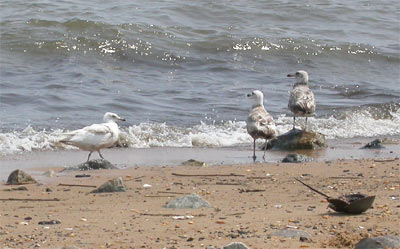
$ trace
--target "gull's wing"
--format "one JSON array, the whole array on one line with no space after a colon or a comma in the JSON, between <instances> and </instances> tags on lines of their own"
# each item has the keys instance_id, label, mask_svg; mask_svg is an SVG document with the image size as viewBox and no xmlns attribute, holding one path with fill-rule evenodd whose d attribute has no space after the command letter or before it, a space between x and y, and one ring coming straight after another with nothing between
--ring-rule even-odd
<instances>
[{"instance_id":1,"label":"gull's wing","mask_svg":"<svg viewBox=\"0 0 400 249\"><path fill-rule=\"evenodd\" d=\"M297 86L291 91L289 99L289 103L288 106L291 111L297 113L299 112L305 114L310 114L314 112L315 110L315 100L313 92L309 88L308 86Z\"/></svg>"},{"instance_id":2,"label":"gull's wing","mask_svg":"<svg viewBox=\"0 0 400 249\"><path fill-rule=\"evenodd\" d=\"M247 129L250 135L252 136L268 138L275 136L276 132L275 123L273 117L262 107L255 107L250 113L247 122Z\"/></svg>"},{"instance_id":3,"label":"gull's wing","mask_svg":"<svg viewBox=\"0 0 400 249\"><path fill-rule=\"evenodd\" d=\"M61 142L79 147L84 149L89 147L92 148L101 148L105 144L109 143L110 139L113 137L113 133L111 129L105 124L95 124L68 133L62 134L67 136L60 141Z\"/></svg>"}]
</instances>

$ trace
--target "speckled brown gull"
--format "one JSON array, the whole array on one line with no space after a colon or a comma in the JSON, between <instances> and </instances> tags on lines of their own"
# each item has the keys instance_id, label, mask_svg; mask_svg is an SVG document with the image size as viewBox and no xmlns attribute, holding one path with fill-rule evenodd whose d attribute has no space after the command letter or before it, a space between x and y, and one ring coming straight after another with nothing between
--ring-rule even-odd
<instances>
[{"instance_id":1,"label":"speckled brown gull","mask_svg":"<svg viewBox=\"0 0 400 249\"><path fill-rule=\"evenodd\" d=\"M116 143L119 137L119 129L116 121L125 121L125 119L120 118L116 113L106 112L103 118L104 123L99 124L95 124L85 127L81 129L62 134L63 138L59 142L74 146L86 151L90 151L87 160L88 162L93 151L97 151L102 159L104 159L100 152L100 149L106 148L110 147Z\"/></svg>"},{"instance_id":2,"label":"speckled brown gull","mask_svg":"<svg viewBox=\"0 0 400 249\"><path fill-rule=\"evenodd\" d=\"M264 153L263 157L265 161L265 152L267 145L268 139L275 137L276 133L276 129L274 120L272 116L265 110L263 102L263 94L260 90L255 90L250 94L246 95L253 100L253 104L247 119L247 130L249 134L253 139L253 161L257 160L256 159L255 150L256 144L256 140L260 138L265 140Z\"/></svg>"},{"instance_id":3,"label":"speckled brown gull","mask_svg":"<svg viewBox=\"0 0 400 249\"><path fill-rule=\"evenodd\" d=\"M308 79L309 79L307 71L298 71L294 74L288 74L287 77L296 77L296 83L293 88L290 94L288 106L293 114L294 121L293 122L293 129L295 129L295 122L296 116L306 117L305 131L307 127L307 118L315 113L316 105L314 95L308 85Z\"/></svg>"}]
</instances>

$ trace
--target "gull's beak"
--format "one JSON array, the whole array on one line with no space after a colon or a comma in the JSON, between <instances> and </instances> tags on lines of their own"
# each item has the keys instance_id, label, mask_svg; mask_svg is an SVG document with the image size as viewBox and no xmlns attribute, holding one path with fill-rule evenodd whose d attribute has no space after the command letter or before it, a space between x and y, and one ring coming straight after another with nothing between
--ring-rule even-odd
<instances>
[{"instance_id":1,"label":"gull's beak","mask_svg":"<svg viewBox=\"0 0 400 249\"><path fill-rule=\"evenodd\" d=\"M288 74L287 77L295 77L295 74Z\"/></svg>"},{"instance_id":2,"label":"gull's beak","mask_svg":"<svg viewBox=\"0 0 400 249\"><path fill-rule=\"evenodd\" d=\"M119 118L120 121L125 121L127 120L123 118Z\"/></svg>"}]
</instances>

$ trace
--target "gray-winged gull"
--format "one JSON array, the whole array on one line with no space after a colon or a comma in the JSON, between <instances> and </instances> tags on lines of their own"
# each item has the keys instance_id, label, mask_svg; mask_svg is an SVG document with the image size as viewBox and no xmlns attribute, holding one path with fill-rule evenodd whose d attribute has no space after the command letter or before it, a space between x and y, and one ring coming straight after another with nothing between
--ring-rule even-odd
<instances>
[{"instance_id":1,"label":"gray-winged gull","mask_svg":"<svg viewBox=\"0 0 400 249\"><path fill-rule=\"evenodd\" d=\"M256 140L260 138L265 140L264 153L263 157L265 161L265 153L268 139L275 137L276 133L276 129L274 120L272 116L265 110L263 102L263 94L260 90L255 90L250 94L246 95L253 100L253 104L247 119L247 130L249 134L253 139L253 161L257 160L256 159L255 150L256 144Z\"/></svg>"},{"instance_id":2,"label":"gray-winged gull","mask_svg":"<svg viewBox=\"0 0 400 249\"><path fill-rule=\"evenodd\" d=\"M290 94L288 106L293 114L294 121L293 122L293 129L295 129L295 120L296 116L301 116L306 117L305 130L307 126L307 117L312 116L315 111L316 105L314 95L308 85L308 81L309 77L307 72L302 70L297 72L294 74L288 74L287 77L296 77L296 82Z\"/></svg>"}]
</instances>

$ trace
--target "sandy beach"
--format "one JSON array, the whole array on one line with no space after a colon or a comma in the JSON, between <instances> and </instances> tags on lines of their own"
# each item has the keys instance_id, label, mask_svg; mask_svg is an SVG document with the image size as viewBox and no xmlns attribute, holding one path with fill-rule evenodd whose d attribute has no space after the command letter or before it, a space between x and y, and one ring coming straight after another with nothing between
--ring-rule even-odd
<instances>
[{"instance_id":1,"label":"sandy beach","mask_svg":"<svg viewBox=\"0 0 400 249\"><path fill-rule=\"evenodd\" d=\"M352 248L362 238L383 235L400 235L398 224L400 215L399 191L400 187L400 159L393 158L389 160L343 160L321 161L297 164L273 163L240 164L199 167L195 166L131 167L125 169L88 171L89 178L76 178L77 171L57 173L55 177L40 176L47 168L37 168L34 177L41 183L25 185L27 191L8 190L19 186L0 185L0 244L2 248L61 248L65 246L75 246L79 248L206 248L210 246L220 248L234 241L241 241L253 249L260 248ZM328 203L324 198L295 181L293 177L298 177L315 188L333 197L351 193L360 193L376 196L373 208L360 215L347 215L339 214L327 208ZM189 209L167 209L162 206L176 198L194 192L210 203L213 208ZM126 192L118 193L94 194L88 193L106 181L121 176L127 188ZM295 238L287 238L270 235L282 229L299 230L309 233L312 237L305 241ZM54 201L21 201L3 200L8 198L25 199L45 199ZM38 222L56 220L59 224L40 226ZM150 184L151 188L144 188L143 184ZM63 168L53 168L56 173ZM185 216L182 220L174 216Z\"/></svg>"}]
</instances>

